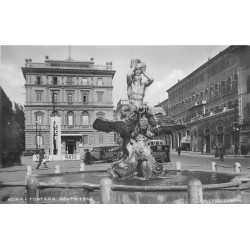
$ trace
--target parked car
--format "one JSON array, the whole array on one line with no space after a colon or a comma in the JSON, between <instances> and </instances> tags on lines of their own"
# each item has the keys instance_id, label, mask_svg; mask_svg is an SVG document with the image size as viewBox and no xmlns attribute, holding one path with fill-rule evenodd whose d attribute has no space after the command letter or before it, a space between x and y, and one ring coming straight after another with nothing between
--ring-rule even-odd
<instances>
[{"instance_id":1,"label":"parked car","mask_svg":"<svg viewBox=\"0 0 250 250\"><path fill-rule=\"evenodd\" d=\"M91 150L90 151L92 160L93 158L93 161L104 160L111 161L113 162L119 160L122 154L122 147L118 145L119 146L109 146L95 147Z\"/></svg>"},{"instance_id":2,"label":"parked car","mask_svg":"<svg viewBox=\"0 0 250 250\"><path fill-rule=\"evenodd\" d=\"M163 162L163 158L166 153L167 148L169 148L169 145L153 145L155 146L150 146L151 150L152 150L152 154L156 160L156 161L161 162Z\"/></svg>"}]
</instances>

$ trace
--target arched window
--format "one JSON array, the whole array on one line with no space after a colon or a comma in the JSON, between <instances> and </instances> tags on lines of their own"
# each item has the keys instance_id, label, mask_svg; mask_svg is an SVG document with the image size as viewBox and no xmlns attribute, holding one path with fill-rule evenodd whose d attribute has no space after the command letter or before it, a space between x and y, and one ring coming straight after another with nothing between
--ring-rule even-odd
<instances>
[{"instance_id":1,"label":"arched window","mask_svg":"<svg viewBox=\"0 0 250 250\"><path fill-rule=\"evenodd\" d=\"M68 126L73 126L74 124L74 116L73 112L69 111L71 112L68 112L67 117L67 122Z\"/></svg>"},{"instance_id":2,"label":"arched window","mask_svg":"<svg viewBox=\"0 0 250 250\"><path fill-rule=\"evenodd\" d=\"M87 93L84 93L82 96L82 101L83 103L87 103L88 101L88 97Z\"/></svg>"},{"instance_id":3,"label":"arched window","mask_svg":"<svg viewBox=\"0 0 250 250\"><path fill-rule=\"evenodd\" d=\"M210 87L210 98L213 98L213 91L214 93L213 88L215 87L211 86Z\"/></svg>"},{"instance_id":4,"label":"arched window","mask_svg":"<svg viewBox=\"0 0 250 250\"><path fill-rule=\"evenodd\" d=\"M206 126L204 130L204 134L208 135L209 133L210 135L210 131L209 127Z\"/></svg>"},{"instance_id":5,"label":"arched window","mask_svg":"<svg viewBox=\"0 0 250 250\"><path fill-rule=\"evenodd\" d=\"M70 92L67 97L67 100L69 104L72 104L73 102L73 96Z\"/></svg>"},{"instance_id":6,"label":"arched window","mask_svg":"<svg viewBox=\"0 0 250 250\"><path fill-rule=\"evenodd\" d=\"M231 89L231 87L232 77L228 77L227 82L227 91L230 91Z\"/></svg>"},{"instance_id":7,"label":"arched window","mask_svg":"<svg viewBox=\"0 0 250 250\"><path fill-rule=\"evenodd\" d=\"M55 103L58 102L58 94L56 93L54 93L54 101Z\"/></svg>"},{"instance_id":8,"label":"arched window","mask_svg":"<svg viewBox=\"0 0 250 250\"><path fill-rule=\"evenodd\" d=\"M51 114L51 117L59 116L59 113L57 111L53 111Z\"/></svg>"},{"instance_id":9,"label":"arched window","mask_svg":"<svg viewBox=\"0 0 250 250\"><path fill-rule=\"evenodd\" d=\"M224 94L225 92L226 86L226 82L224 79L221 84L221 93Z\"/></svg>"},{"instance_id":10,"label":"arched window","mask_svg":"<svg viewBox=\"0 0 250 250\"><path fill-rule=\"evenodd\" d=\"M44 113L38 111L38 112L35 113L35 121L37 125L42 125L43 123L43 119Z\"/></svg>"},{"instance_id":11,"label":"arched window","mask_svg":"<svg viewBox=\"0 0 250 250\"><path fill-rule=\"evenodd\" d=\"M222 133L224 130L223 124L221 123L219 123L217 127L217 131L218 133Z\"/></svg>"},{"instance_id":12,"label":"arched window","mask_svg":"<svg viewBox=\"0 0 250 250\"><path fill-rule=\"evenodd\" d=\"M89 125L89 116L88 112L83 112L82 117L82 124L85 125Z\"/></svg>"}]
</instances>

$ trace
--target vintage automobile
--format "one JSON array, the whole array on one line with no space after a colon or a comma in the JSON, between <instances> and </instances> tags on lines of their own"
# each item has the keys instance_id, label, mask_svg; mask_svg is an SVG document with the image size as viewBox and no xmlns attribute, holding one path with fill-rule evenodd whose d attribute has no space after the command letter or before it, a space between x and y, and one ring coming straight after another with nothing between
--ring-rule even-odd
<instances>
[{"instance_id":1,"label":"vintage automobile","mask_svg":"<svg viewBox=\"0 0 250 250\"><path fill-rule=\"evenodd\" d=\"M151 145L150 147L152 151L152 154L157 161L160 162L164 162L164 159L163 158L166 153L167 149L168 147L169 149L169 145L163 144L159 145L153 145L153 146Z\"/></svg>"},{"instance_id":2,"label":"vintage automobile","mask_svg":"<svg viewBox=\"0 0 250 250\"><path fill-rule=\"evenodd\" d=\"M106 160L112 162L119 160L122 154L122 147L118 145L114 146L110 146L94 147L91 151L90 149L91 156L91 160L92 162L100 160Z\"/></svg>"}]
</instances>

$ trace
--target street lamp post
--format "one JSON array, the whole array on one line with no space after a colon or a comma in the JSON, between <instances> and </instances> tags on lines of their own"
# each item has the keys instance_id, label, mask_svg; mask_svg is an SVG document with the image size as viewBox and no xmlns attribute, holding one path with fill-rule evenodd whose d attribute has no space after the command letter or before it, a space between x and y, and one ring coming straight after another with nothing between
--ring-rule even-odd
<instances>
[{"instance_id":1,"label":"street lamp post","mask_svg":"<svg viewBox=\"0 0 250 250\"><path fill-rule=\"evenodd\" d=\"M38 146L37 137L37 125L38 121L37 120L37 115L36 118L36 150L38 150Z\"/></svg>"},{"instance_id":2,"label":"street lamp post","mask_svg":"<svg viewBox=\"0 0 250 250\"><path fill-rule=\"evenodd\" d=\"M238 101L238 99L236 99L234 104L235 108L235 113L234 111L235 115L235 119L234 117L235 123L235 134L234 139L235 137L235 143L234 141L235 145L235 149L238 145L238 131L239 131L237 115Z\"/></svg>"},{"instance_id":3,"label":"street lamp post","mask_svg":"<svg viewBox=\"0 0 250 250\"><path fill-rule=\"evenodd\" d=\"M55 131L55 125L56 127L55 122L54 120L53 127L53 155L56 155L57 151L56 153L57 149L56 151L56 146ZM53 110L54 118L55 116L55 106L54 89L52 92L52 96Z\"/></svg>"},{"instance_id":4,"label":"street lamp post","mask_svg":"<svg viewBox=\"0 0 250 250\"><path fill-rule=\"evenodd\" d=\"M40 150L40 141L42 145L41 131L41 126L40 124L39 131L39 146L38 144Z\"/></svg>"}]
</instances>

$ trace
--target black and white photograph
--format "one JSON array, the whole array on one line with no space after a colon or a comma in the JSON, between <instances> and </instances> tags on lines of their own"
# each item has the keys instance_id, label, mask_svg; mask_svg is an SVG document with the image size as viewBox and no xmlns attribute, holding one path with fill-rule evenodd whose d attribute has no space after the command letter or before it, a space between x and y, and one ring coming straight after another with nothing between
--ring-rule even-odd
<instances>
[{"instance_id":1,"label":"black and white photograph","mask_svg":"<svg viewBox=\"0 0 250 250\"><path fill-rule=\"evenodd\" d=\"M48 204L188 204L221 204L250 203L250 102L250 45L230 45L228 46L2 46L1 60L2 64L1 75L1 180L0 202L15 204L25 203Z\"/></svg>"},{"instance_id":2,"label":"black and white photograph","mask_svg":"<svg viewBox=\"0 0 250 250\"><path fill-rule=\"evenodd\" d=\"M248 245L248 214L250 199L250 62L249 5L248 0L228 1L206 1L192 0L167 1L110 0L34 1L30 0L16 1L1 1L0 31L0 247L4 249L42 250L47 249L107 249L112 250L151 249L245 249Z\"/></svg>"}]
</instances>

